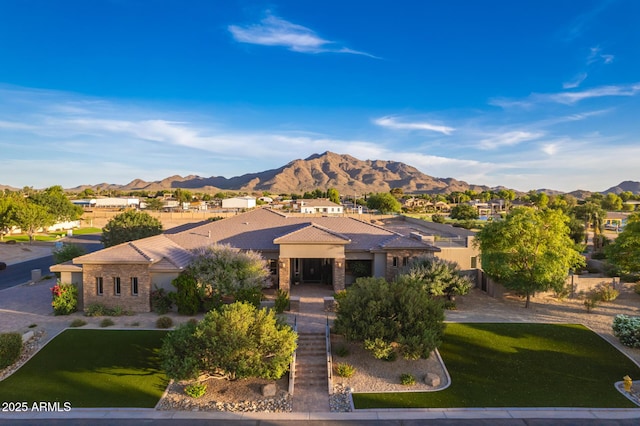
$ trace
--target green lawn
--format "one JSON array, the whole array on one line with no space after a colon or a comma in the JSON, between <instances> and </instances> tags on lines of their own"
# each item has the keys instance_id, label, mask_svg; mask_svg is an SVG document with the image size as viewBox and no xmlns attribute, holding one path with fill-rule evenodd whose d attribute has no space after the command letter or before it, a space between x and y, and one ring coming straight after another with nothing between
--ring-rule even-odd
<instances>
[{"instance_id":1,"label":"green lawn","mask_svg":"<svg viewBox=\"0 0 640 426\"><path fill-rule=\"evenodd\" d=\"M65 331L48 344L14 374L0 383L0 401L26 401L30 406L35 401L71 403L72 408L85 407L130 407L153 408L162 395L168 383L168 379L160 367L158 351L166 331L146 330L123 331L119 330L74 330Z\"/></svg>"},{"instance_id":2,"label":"green lawn","mask_svg":"<svg viewBox=\"0 0 640 426\"><path fill-rule=\"evenodd\" d=\"M55 241L62 237L67 235L67 231L58 231L58 232L43 234L38 234L34 235L34 241L48 242ZM75 236L79 235L94 234L101 233L103 229L94 227L88 227L84 228L73 229L73 235ZM12 240L19 242L29 242L29 238L27 234L19 234L17 235L5 235L3 241L7 241Z\"/></svg>"},{"instance_id":3,"label":"green lawn","mask_svg":"<svg viewBox=\"0 0 640 426\"><path fill-rule=\"evenodd\" d=\"M552 324L492 323L448 323L446 329L444 343L440 348L440 353L452 378L451 386L445 390L433 392L424 392L353 394L355 408L431 408L476 407L565 407L632 408L637 407L615 389L614 383L626 375L640 379L640 368L598 335L581 325Z\"/></svg>"}]
</instances>

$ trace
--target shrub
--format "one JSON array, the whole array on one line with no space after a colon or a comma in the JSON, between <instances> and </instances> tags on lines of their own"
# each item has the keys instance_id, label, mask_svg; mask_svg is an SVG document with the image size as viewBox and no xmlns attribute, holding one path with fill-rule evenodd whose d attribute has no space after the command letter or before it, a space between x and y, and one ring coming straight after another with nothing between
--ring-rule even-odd
<instances>
[{"instance_id":1,"label":"shrub","mask_svg":"<svg viewBox=\"0 0 640 426\"><path fill-rule=\"evenodd\" d=\"M104 318L100 323L100 327L107 327L112 326L115 324L114 321L109 318Z\"/></svg>"},{"instance_id":2,"label":"shrub","mask_svg":"<svg viewBox=\"0 0 640 426\"><path fill-rule=\"evenodd\" d=\"M285 291L279 289L276 296L274 309L278 314L282 313L289 308L289 294Z\"/></svg>"},{"instance_id":3,"label":"shrub","mask_svg":"<svg viewBox=\"0 0 640 426\"><path fill-rule=\"evenodd\" d=\"M171 328L173 325L173 321L170 317L164 316L160 317L156 320L156 326L157 328L166 329Z\"/></svg>"},{"instance_id":4,"label":"shrub","mask_svg":"<svg viewBox=\"0 0 640 426\"><path fill-rule=\"evenodd\" d=\"M431 220L436 223L445 223L445 218L443 215L439 214L434 214L431 216Z\"/></svg>"},{"instance_id":5,"label":"shrub","mask_svg":"<svg viewBox=\"0 0 640 426\"><path fill-rule=\"evenodd\" d=\"M261 287L249 287L247 288L241 288L235 291L234 294L236 302L245 302L250 304L256 307L260 307L260 302L262 298L262 291Z\"/></svg>"},{"instance_id":6,"label":"shrub","mask_svg":"<svg viewBox=\"0 0 640 426\"><path fill-rule=\"evenodd\" d=\"M355 374L356 370L351 364L345 363L340 363L336 364L336 373L338 376L347 378L351 377Z\"/></svg>"},{"instance_id":7,"label":"shrub","mask_svg":"<svg viewBox=\"0 0 640 426\"><path fill-rule=\"evenodd\" d=\"M364 348L372 353L373 356L377 359L389 360L393 356L394 350L393 346L389 343L379 338L372 339L366 339L364 342Z\"/></svg>"},{"instance_id":8,"label":"shrub","mask_svg":"<svg viewBox=\"0 0 640 426\"><path fill-rule=\"evenodd\" d=\"M597 287L597 292L601 301L608 302L614 301L619 295L619 291L614 288L611 283L605 282L601 282Z\"/></svg>"},{"instance_id":9,"label":"shrub","mask_svg":"<svg viewBox=\"0 0 640 426\"><path fill-rule=\"evenodd\" d=\"M156 287L151 292L150 296L151 302L151 307L153 312L160 314L166 314L171 309L172 303L171 299L164 289Z\"/></svg>"},{"instance_id":10,"label":"shrub","mask_svg":"<svg viewBox=\"0 0 640 426\"><path fill-rule=\"evenodd\" d=\"M93 317L100 316L104 316L106 311L106 307L104 305L97 303L92 303L94 304L89 304L85 309L85 316Z\"/></svg>"},{"instance_id":11,"label":"shrub","mask_svg":"<svg viewBox=\"0 0 640 426\"><path fill-rule=\"evenodd\" d=\"M195 383L193 384L187 385L184 390L187 395L193 398L198 398L202 396L206 393L207 388L207 384Z\"/></svg>"},{"instance_id":12,"label":"shrub","mask_svg":"<svg viewBox=\"0 0 640 426\"><path fill-rule=\"evenodd\" d=\"M620 278L622 282L633 283L640 283L640 274L622 274Z\"/></svg>"},{"instance_id":13,"label":"shrub","mask_svg":"<svg viewBox=\"0 0 640 426\"><path fill-rule=\"evenodd\" d=\"M82 255L86 253L85 249L81 246L77 244L71 243L63 243L63 245L59 248L54 249L52 253L56 264L62 263L73 259Z\"/></svg>"},{"instance_id":14,"label":"shrub","mask_svg":"<svg viewBox=\"0 0 640 426\"><path fill-rule=\"evenodd\" d=\"M343 345L342 345L336 348L336 355L338 355L340 357L345 357L349 355L349 351L347 347Z\"/></svg>"},{"instance_id":15,"label":"shrub","mask_svg":"<svg viewBox=\"0 0 640 426\"><path fill-rule=\"evenodd\" d=\"M202 320L195 324L185 324L170 332L164 340L160 353L163 366L169 377L176 380L188 380L196 378L203 372L213 374L222 372L229 380L250 377L258 377L268 379L278 379L284 375L289 367L292 355L296 347L296 334L290 326L278 320L273 309L259 309L249 303L237 302L232 304L221 306L219 310L214 310L207 313Z\"/></svg>"},{"instance_id":16,"label":"shrub","mask_svg":"<svg viewBox=\"0 0 640 426\"><path fill-rule=\"evenodd\" d=\"M79 318L75 318L70 324L70 327L81 327L87 324L87 322Z\"/></svg>"},{"instance_id":17,"label":"shrub","mask_svg":"<svg viewBox=\"0 0 640 426\"><path fill-rule=\"evenodd\" d=\"M614 319L612 327L614 335L619 338L620 342L624 345L633 348L640 348L640 317L631 317L624 315L617 315Z\"/></svg>"},{"instance_id":18,"label":"shrub","mask_svg":"<svg viewBox=\"0 0 640 426\"><path fill-rule=\"evenodd\" d=\"M78 288L73 284L58 284L51 288L52 298L52 305L55 315L69 315L77 310L78 300Z\"/></svg>"},{"instance_id":19,"label":"shrub","mask_svg":"<svg viewBox=\"0 0 640 426\"><path fill-rule=\"evenodd\" d=\"M193 315L199 312L200 304L200 299L197 281L190 275L183 272L177 278L172 281L177 290L175 293L169 293L173 303L175 303L179 314L184 315Z\"/></svg>"},{"instance_id":20,"label":"shrub","mask_svg":"<svg viewBox=\"0 0 640 426\"><path fill-rule=\"evenodd\" d=\"M593 291L591 291L586 297L583 303L588 312L591 312L597 305L601 300L600 296L597 292Z\"/></svg>"},{"instance_id":21,"label":"shrub","mask_svg":"<svg viewBox=\"0 0 640 426\"><path fill-rule=\"evenodd\" d=\"M404 373L400 375L400 381L402 385L411 386L416 384L416 380L414 376L412 374L408 373Z\"/></svg>"},{"instance_id":22,"label":"shrub","mask_svg":"<svg viewBox=\"0 0 640 426\"><path fill-rule=\"evenodd\" d=\"M29 325L28 328L36 328L37 326L37 324L33 323Z\"/></svg>"},{"instance_id":23,"label":"shrub","mask_svg":"<svg viewBox=\"0 0 640 426\"><path fill-rule=\"evenodd\" d=\"M22 351L22 336L18 333L2 333L0 336L0 370L5 368L15 363L18 359Z\"/></svg>"}]
</instances>

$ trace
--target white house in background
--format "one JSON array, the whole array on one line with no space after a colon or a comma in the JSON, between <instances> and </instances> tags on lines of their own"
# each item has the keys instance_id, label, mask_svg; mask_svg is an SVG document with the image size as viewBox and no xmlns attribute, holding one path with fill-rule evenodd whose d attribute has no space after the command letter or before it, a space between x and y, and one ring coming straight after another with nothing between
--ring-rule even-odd
<instances>
[{"instance_id":1,"label":"white house in background","mask_svg":"<svg viewBox=\"0 0 640 426\"><path fill-rule=\"evenodd\" d=\"M222 199L222 209L248 209L256 207L256 197L233 197L235 198Z\"/></svg>"},{"instance_id":2,"label":"white house in background","mask_svg":"<svg viewBox=\"0 0 640 426\"><path fill-rule=\"evenodd\" d=\"M335 203L327 199L298 199L297 202L301 213L306 214L343 214L343 206Z\"/></svg>"},{"instance_id":3,"label":"white house in background","mask_svg":"<svg viewBox=\"0 0 640 426\"><path fill-rule=\"evenodd\" d=\"M90 199L72 200L72 203L83 207L106 208L118 208L139 207L140 202L138 198L122 198L111 197L107 198L100 198Z\"/></svg>"}]
</instances>

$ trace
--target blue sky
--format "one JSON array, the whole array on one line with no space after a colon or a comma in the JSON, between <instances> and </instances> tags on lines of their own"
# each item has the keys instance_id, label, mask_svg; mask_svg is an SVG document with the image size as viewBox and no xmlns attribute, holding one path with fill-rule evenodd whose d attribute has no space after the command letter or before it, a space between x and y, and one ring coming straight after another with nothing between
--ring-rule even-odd
<instances>
[{"instance_id":1,"label":"blue sky","mask_svg":"<svg viewBox=\"0 0 640 426\"><path fill-rule=\"evenodd\" d=\"M112 183L125 184L135 178L158 180L172 175L233 176L280 167L290 161L328 150L362 159L402 161L434 177L451 177L480 185L501 185L523 191L542 188L602 191L624 180L640 180L640 2L634 0L442 1L376 1L110 0L0 0L0 183L16 187Z\"/></svg>"}]
</instances>

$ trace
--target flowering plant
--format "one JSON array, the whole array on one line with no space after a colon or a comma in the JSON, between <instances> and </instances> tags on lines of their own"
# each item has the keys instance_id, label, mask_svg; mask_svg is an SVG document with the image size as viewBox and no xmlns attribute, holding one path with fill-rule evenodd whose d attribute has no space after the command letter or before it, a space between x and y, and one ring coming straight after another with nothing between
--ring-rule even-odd
<instances>
[{"instance_id":1,"label":"flowering plant","mask_svg":"<svg viewBox=\"0 0 640 426\"><path fill-rule=\"evenodd\" d=\"M62 284L58 283L50 289L52 294L52 305L55 315L68 315L76 311L78 302L78 288L73 284Z\"/></svg>"}]
</instances>

